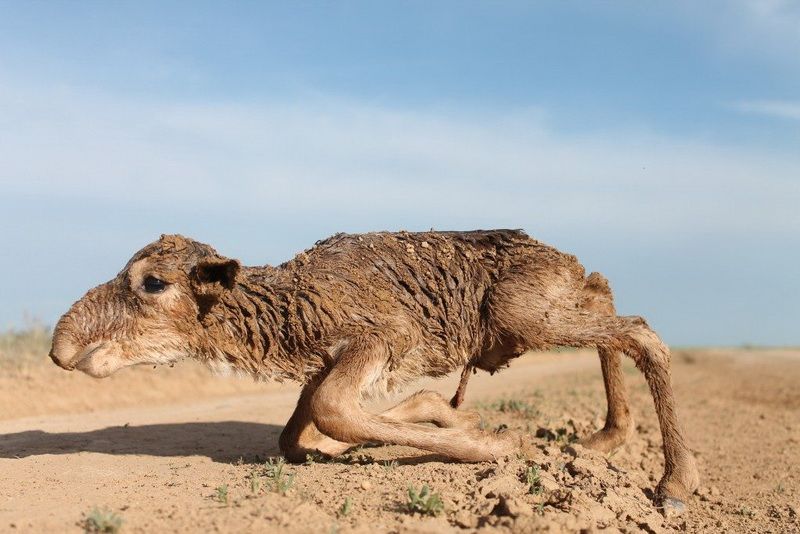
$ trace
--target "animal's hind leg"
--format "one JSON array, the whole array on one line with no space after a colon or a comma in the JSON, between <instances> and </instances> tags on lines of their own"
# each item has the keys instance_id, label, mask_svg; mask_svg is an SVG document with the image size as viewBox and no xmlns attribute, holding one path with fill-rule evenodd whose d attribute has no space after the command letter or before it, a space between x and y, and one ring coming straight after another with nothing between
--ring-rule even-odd
<instances>
[{"instance_id":1,"label":"animal's hind leg","mask_svg":"<svg viewBox=\"0 0 800 534\"><path fill-rule=\"evenodd\" d=\"M604 427L600 430L582 441L584 446L604 452L608 452L623 444L633 431L633 425L625 385L620 352L601 345L597 348L601 366L607 401L607 413ZM579 303L579 307L584 310L612 318L616 316L611 290L607 280L598 273L592 273L586 278Z\"/></svg>"},{"instance_id":2,"label":"animal's hind leg","mask_svg":"<svg viewBox=\"0 0 800 534\"><path fill-rule=\"evenodd\" d=\"M621 351L631 357L645 376L653 398L662 436L665 465L664 474L656 489L657 500L666 516L680 514L685 508L684 502L699 485L699 477L694 458L686 444L678 422L670 374L670 359L669 350L644 320L638 317L588 317L579 315L562 318L560 333L563 337L558 344L570 344L570 340L583 347L590 343L610 351Z\"/></svg>"},{"instance_id":3,"label":"animal's hind leg","mask_svg":"<svg viewBox=\"0 0 800 534\"><path fill-rule=\"evenodd\" d=\"M649 327L643 319L636 317L620 317L624 324L622 334L619 339L622 350L633 358L638 368L644 373L653 397L662 435L665 464L665 471L656 491L666 516L680 514L685 507L684 502L699 485L699 476L694 459L684 440L677 418L670 374L670 359L669 350Z\"/></svg>"},{"instance_id":4,"label":"animal's hind leg","mask_svg":"<svg viewBox=\"0 0 800 534\"><path fill-rule=\"evenodd\" d=\"M609 452L623 444L633 432L633 419L630 413L628 398L625 386L620 352L601 346L598 350L604 382L607 401L607 411L605 424L603 428L581 441L584 446L603 452Z\"/></svg>"},{"instance_id":5,"label":"animal's hind leg","mask_svg":"<svg viewBox=\"0 0 800 534\"><path fill-rule=\"evenodd\" d=\"M511 274L508 279L494 286L488 302L490 330L525 348L556 345L582 347L600 347L610 352L622 352L633 358L638 368L644 373L653 397L662 435L665 464L665 472L657 488L657 495L666 515L681 512L684 502L698 486L699 478L693 457L686 445L677 420L669 367L670 361L668 349L642 318L634 317L618 317L609 313L613 308L607 283L598 273L584 279L579 265L565 260L566 256L559 256L562 265L540 266L538 273L532 266L523 266ZM621 377L618 364L608 367L611 376ZM607 383L616 384L613 379Z\"/></svg>"}]
</instances>

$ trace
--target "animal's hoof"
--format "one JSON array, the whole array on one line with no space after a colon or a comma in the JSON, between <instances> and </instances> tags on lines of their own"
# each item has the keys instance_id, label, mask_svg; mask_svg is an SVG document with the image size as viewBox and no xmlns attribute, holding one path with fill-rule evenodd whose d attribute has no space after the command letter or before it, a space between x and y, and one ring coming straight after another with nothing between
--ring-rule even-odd
<instances>
[{"instance_id":1,"label":"animal's hoof","mask_svg":"<svg viewBox=\"0 0 800 534\"><path fill-rule=\"evenodd\" d=\"M494 459L506 457L515 455L520 451L523 440L521 435L511 430L504 430L493 434L492 439L492 455Z\"/></svg>"},{"instance_id":2,"label":"animal's hoof","mask_svg":"<svg viewBox=\"0 0 800 534\"><path fill-rule=\"evenodd\" d=\"M625 443L633 432L633 425L631 421L626 427L616 427L608 429L602 429L587 437L578 442L586 448L595 450L599 452L606 453L613 451Z\"/></svg>"},{"instance_id":3,"label":"animal's hoof","mask_svg":"<svg viewBox=\"0 0 800 534\"><path fill-rule=\"evenodd\" d=\"M662 513L666 519L670 519L678 516L684 513L686 509L686 506L684 502L678 499L667 497L663 499L661 509Z\"/></svg>"},{"instance_id":4,"label":"animal's hoof","mask_svg":"<svg viewBox=\"0 0 800 534\"><path fill-rule=\"evenodd\" d=\"M473 411L459 411L458 414L459 419L456 427L467 429L483 429L483 423L480 413Z\"/></svg>"}]
</instances>

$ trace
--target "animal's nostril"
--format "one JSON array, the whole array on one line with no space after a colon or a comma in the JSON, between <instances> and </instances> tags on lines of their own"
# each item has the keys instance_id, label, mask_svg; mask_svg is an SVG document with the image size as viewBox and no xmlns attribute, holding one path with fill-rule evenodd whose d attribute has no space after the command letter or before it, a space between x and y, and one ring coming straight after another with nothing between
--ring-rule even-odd
<instances>
[{"instance_id":1,"label":"animal's nostril","mask_svg":"<svg viewBox=\"0 0 800 534\"><path fill-rule=\"evenodd\" d=\"M56 355L54 348L51 348L50 353L49 351L49 356L53 362L63 369L71 371L74 370L74 365L64 364Z\"/></svg>"}]
</instances>

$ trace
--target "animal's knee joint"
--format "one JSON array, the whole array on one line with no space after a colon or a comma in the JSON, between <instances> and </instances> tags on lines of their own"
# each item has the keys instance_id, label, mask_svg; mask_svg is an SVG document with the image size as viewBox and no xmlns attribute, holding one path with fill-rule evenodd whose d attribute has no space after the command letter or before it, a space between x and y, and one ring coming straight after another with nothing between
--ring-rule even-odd
<instances>
[{"instance_id":1,"label":"animal's knee joint","mask_svg":"<svg viewBox=\"0 0 800 534\"><path fill-rule=\"evenodd\" d=\"M341 394L334 392L332 388L320 387L311 400L311 413L312 419L318 430L325 435L335 440L352 443L362 442L356 421L361 411L360 406Z\"/></svg>"}]
</instances>

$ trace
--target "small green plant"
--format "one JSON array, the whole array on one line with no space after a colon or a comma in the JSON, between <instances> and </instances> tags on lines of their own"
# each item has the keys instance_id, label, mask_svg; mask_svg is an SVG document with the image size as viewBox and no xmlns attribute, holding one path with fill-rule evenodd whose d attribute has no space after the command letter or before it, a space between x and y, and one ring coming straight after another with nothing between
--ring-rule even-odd
<instances>
[{"instance_id":1,"label":"small green plant","mask_svg":"<svg viewBox=\"0 0 800 534\"><path fill-rule=\"evenodd\" d=\"M276 459L270 457L265 464L265 470L264 475L271 481L271 490L284 495L292 487L295 475L285 472L286 464L284 458L280 457Z\"/></svg>"},{"instance_id":2,"label":"small green plant","mask_svg":"<svg viewBox=\"0 0 800 534\"><path fill-rule=\"evenodd\" d=\"M437 516L444 510L444 505L439 494L431 491L426 483L418 492L414 486L408 486L408 493L407 508L410 513L418 512L424 515Z\"/></svg>"},{"instance_id":3,"label":"small green plant","mask_svg":"<svg viewBox=\"0 0 800 534\"><path fill-rule=\"evenodd\" d=\"M122 526L123 520L121 516L105 508L101 509L97 508L93 508L91 512L88 514L83 522L84 531L88 533L101 533L114 534L118 532Z\"/></svg>"},{"instance_id":4,"label":"small green plant","mask_svg":"<svg viewBox=\"0 0 800 534\"><path fill-rule=\"evenodd\" d=\"M528 487L528 493L534 495L540 495L544 489L542 485L540 474L540 469L536 464L531 466L527 467L525 474L525 481Z\"/></svg>"},{"instance_id":5,"label":"small green plant","mask_svg":"<svg viewBox=\"0 0 800 534\"><path fill-rule=\"evenodd\" d=\"M398 462L395 460L386 460L382 462L382 466L385 470L390 472L395 470L398 466Z\"/></svg>"},{"instance_id":6,"label":"small green plant","mask_svg":"<svg viewBox=\"0 0 800 534\"><path fill-rule=\"evenodd\" d=\"M543 438L559 446L563 446L574 443L578 441L578 435L576 430L571 422L567 423L573 427L571 431L565 427L560 427L555 429L543 428L539 428L536 433L536 437Z\"/></svg>"},{"instance_id":7,"label":"small green plant","mask_svg":"<svg viewBox=\"0 0 800 534\"><path fill-rule=\"evenodd\" d=\"M258 473L254 471L250 476L250 489L252 494L258 494L261 487L261 478Z\"/></svg>"},{"instance_id":8,"label":"small green plant","mask_svg":"<svg viewBox=\"0 0 800 534\"><path fill-rule=\"evenodd\" d=\"M312 465L316 463L331 463L331 458L321 453L315 451L306 455L305 465Z\"/></svg>"},{"instance_id":9,"label":"small green plant","mask_svg":"<svg viewBox=\"0 0 800 534\"><path fill-rule=\"evenodd\" d=\"M756 515L754 511L748 507L744 506L742 506L735 512L739 515L744 516L749 518L753 518Z\"/></svg>"},{"instance_id":10,"label":"small green plant","mask_svg":"<svg viewBox=\"0 0 800 534\"><path fill-rule=\"evenodd\" d=\"M216 493L215 496L216 500L221 503L227 505L229 501L228 490L228 485L224 484L215 488Z\"/></svg>"},{"instance_id":11,"label":"small green plant","mask_svg":"<svg viewBox=\"0 0 800 534\"><path fill-rule=\"evenodd\" d=\"M538 411L534 407L524 400L513 398L502 399L492 404L492 408L502 413L507 413L520 414L527 417L535 415Z\"/></svg>"},{"instance_id":12,"label":"small green plant","mask_svg":"<svg viewBox=\"0 0 800 534\"><path fill-rule=\"evenodd\" d=\"M352 502L350 497L346 497L342 505L338 508L338 513L340 517L346 517L351 513L352 509Z\"/></svg>"},{"instance_id":13,"label":"small green plant","mask_svg":"<svg viewBox=\"0 0 800 534\"><path fill-rule=\"evenodd\" d=\"M277 478L281 477L284 473L286 463L283 457L279 457L275 458L269 457L266 462L264 466L265 470L265 476L272 478Z\"/></svg>"}]
</instances>

